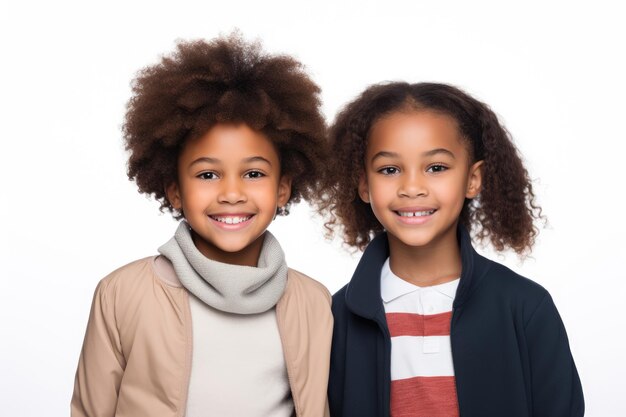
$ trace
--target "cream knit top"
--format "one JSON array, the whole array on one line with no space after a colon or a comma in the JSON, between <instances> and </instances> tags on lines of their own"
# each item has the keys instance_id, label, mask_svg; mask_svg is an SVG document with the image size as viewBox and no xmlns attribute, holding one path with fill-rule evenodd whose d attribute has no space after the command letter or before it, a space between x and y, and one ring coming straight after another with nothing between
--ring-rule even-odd
<instances>
[{"instance_id":1,"label":"cream knit top","mask_svg":"<svg viewBox=\"0 0 626 417\"><path fill-rule=\"evenodd\" d=\"M174 237L158 250L166 257L160 262L169 262L182 284L190 293L189 297L192 321L193 342L192 365L187 404L186 417L227 416L264 417L268 416L287 417L294 415L294 408L276 318L275 307L285 288L288 270L282 249L273 235L266 231L257 268L220 263L204 257L194 246L188 224L182 221Z\"/></svg>"}]
</instances>

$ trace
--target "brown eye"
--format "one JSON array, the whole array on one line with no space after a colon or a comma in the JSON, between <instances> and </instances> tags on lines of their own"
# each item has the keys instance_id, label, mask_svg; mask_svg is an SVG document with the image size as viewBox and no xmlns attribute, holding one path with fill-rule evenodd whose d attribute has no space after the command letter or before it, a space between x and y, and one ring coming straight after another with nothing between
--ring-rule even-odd
<instances>
[{"instance_id":1,"label":"brown eye","mask_svg":"<svg viewBox=\"0 0 626 417\"><path fill-rule=\"evenodd\" d=\"M259 171L258 171L255 170L247 172L244 176L244 178L256 179L261 178L265 176L265 174Z\"/></svg>"},{"instance_id":2,"label":"brown eye","mask_svg":"<svg viewBox=\"0 0 626 417\"><path fill-rule=\"evenodd\" d=\"M428 166L427 172L436 173L438 173L446 171L448 168L445 166L440 164L436 164L429 167Z\"/></svg>"},{"instance_id":3,"label":"brown eye","mask_svg":"<svg viewBox=\"0 0 626 417\"><path fill-rule=\"evenodd\" d=\"M385 167L380 169L376 172L378 172L384 175L394 175L399 173L399 169L395 167Z\"/></svg>"},{"instance_id":4,"label":"brown eye","mask_svg":"<svg viewBox=\"0 0 626 417\"><path fill-rule=\"evenodd\" d=\"M216 173L212 172L203 172L196 176L198 177L198 178L206 180L213 180L218 178Z\"/></svg>"}]
</instances>

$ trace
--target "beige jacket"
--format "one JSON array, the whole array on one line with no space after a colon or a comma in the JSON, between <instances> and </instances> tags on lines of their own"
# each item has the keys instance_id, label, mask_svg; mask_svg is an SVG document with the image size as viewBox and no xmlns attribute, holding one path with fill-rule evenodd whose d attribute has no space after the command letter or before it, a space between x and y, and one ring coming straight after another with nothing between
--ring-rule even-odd
<instances>
[{"instance_id":1,"label":"beige jacket","mask_svg":"<svg viewBox=\"0 0 626 417\"><path fill-rule=\"evenodd\" d=\"M180 283L169 263L159 256L137 260L113 272L100 282L96 290L77 371L71 407L72 417L181 417L185 414L192 355L192 327L187 290ZM319 417L329 415L326 396L333 320L330 308L331 297L324 286L299 272L289 269L286 290L276 306L276 313L295 410L298 417Z\"/></svg>"}]
</instances>

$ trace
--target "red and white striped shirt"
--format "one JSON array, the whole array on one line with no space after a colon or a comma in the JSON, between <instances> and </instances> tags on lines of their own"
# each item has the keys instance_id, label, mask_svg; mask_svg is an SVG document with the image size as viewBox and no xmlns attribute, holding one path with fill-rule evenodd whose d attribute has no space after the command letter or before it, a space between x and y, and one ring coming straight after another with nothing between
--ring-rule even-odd
<instances>
[{"instance_id":1,"label":"red and white striped shirt","mask_svg":"<svg viewBox=\"0 0 626 417\"><path fill-rule=\"evenodd\" d=\"M432 287L418 287L396 276L391 270L388 258L381 271L381 292L391 339L391 417L459 417L450 339L450 324L452 313L452 307L459 279Z\"/></svg>"}]
</instances>

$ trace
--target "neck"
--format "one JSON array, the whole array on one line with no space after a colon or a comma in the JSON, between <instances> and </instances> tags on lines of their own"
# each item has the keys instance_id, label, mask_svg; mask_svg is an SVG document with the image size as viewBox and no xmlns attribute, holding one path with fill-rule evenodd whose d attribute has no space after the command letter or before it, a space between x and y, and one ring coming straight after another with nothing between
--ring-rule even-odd
<instances>
[{"instance_id":1,"label":"neck","mask_svg":"<svg viewBox=\"0 0 626 417\"><path fill-rule=\"evenodd\" d=\"M235 265L257 267L261 250L263 246L265 233L264 233L251 243L240 251L232 252L225 251L201 238L192 229L191 233L193 242L197 249L206 257L215 261Z\"/></svg>"},{"instance_id":2,"label":"neck","mask_svg":"<svg viewBox=\"0 0 626 417\"><path fill-rule=\"evenodd\" d=\"M415 285L423 287L441 284L452 281L460 276L462 268L460 250L456 235L456 227L452 227L449 232L426 245L417 247L413 246L408 246L392 235L388 234L390 254L390 267L394 274Z\"/></svg>"}]
</instances>

